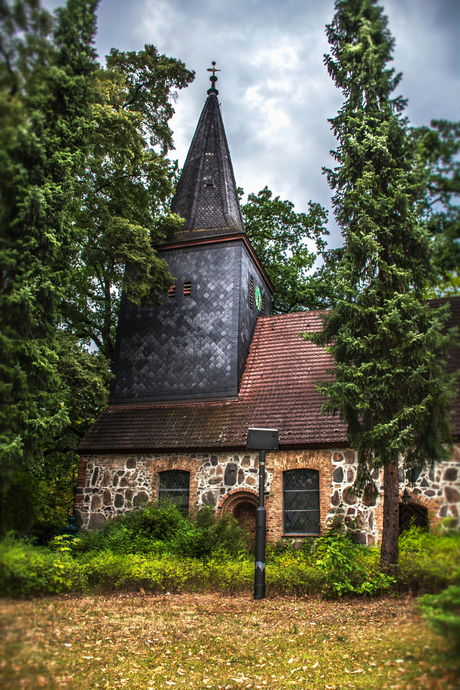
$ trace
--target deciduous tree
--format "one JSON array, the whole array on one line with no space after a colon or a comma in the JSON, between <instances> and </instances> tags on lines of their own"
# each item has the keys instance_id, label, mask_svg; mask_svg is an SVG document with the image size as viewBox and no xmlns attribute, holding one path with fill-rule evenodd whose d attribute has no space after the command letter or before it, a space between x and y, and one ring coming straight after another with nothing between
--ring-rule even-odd
<instances>
[{"instance_id":1,"label":"deciduous tree","mask_svg":"<svg viewBox=\"0 0 460 690\"><path fill-rule=\"evenodd\" d=\"M460 295L460 161L458 155L460 151L460 122L431 121L431 127L414 128L413 133L419 144L422 157L426 162L428 167L427 199L428 229L434 244L433 260L438 276L435 288L432 292L432 296Z\"/></svg>"},{"instance_id":2,"label":"deciduous tree","mask_svg":"<svg viewBox=\"0 0 460 690\"><path fill-rule=\"evenodd\" d=\"M275 293L272 307L273 313L288 313L308 309L313 310L331 305L330 284L313 270L316 259L326 248L324 236L328 234L325 225L327 213L319 204L310 202L308 213L296 213L293 202L274 197L269 189L266 187L257 194L249 193L247 202L241 206L246 232L254 247L275 288Z\"/></svg>"},{"instance_id":3,"label":"deciduous tree","mask_svg":"<svg viewBox=\"0 0 460 690\"><path fill-rule=\"evenodd\" d=\"M163 241L181 225L179 217L167 213L165 202L171 197L177 167L165 157L173 146L169 120L174 112L171 102L176 90L187 86L194 76L180 61L159 54L154 46L148 45L142 51L125 53L113 49L107 59L107 67L98 69L94 82L94 99L91 105L89 151L82 166L78 182L81 205L75 217L77 237L75 265L78 269L64 303L64 318L65 330L92 344L112 362L117 319L122 290L136 304L157 304L161 292L166 292L173 281L166 263L158 257L152 246Z\"/></svg>"}]
</instances>

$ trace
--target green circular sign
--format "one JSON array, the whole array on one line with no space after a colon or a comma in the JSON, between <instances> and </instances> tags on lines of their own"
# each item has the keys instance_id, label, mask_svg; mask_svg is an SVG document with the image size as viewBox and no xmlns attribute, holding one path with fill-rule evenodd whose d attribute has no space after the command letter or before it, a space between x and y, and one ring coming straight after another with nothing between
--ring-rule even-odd
<instances>
[{"instance_id":1,"label":"green circular sign","mask_svg":"<svg viewBox=\"0 0 460 690\"><path fill-rule=\"evenodd\" d=\"M258 311L261 311L262 309L262 297L260 289L258 286L256 286L255 291L255 300Z\"/></svg>"}]
</instances>

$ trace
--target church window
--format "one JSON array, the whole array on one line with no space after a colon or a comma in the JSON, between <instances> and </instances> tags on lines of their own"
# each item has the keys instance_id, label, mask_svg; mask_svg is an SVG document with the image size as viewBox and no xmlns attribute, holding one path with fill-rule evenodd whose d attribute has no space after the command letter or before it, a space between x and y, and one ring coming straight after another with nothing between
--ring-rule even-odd
<instances>
[{"instance_id":1,"label":"church window","mask_svg":"<svg viewBox=\"0 0 460 690\"><path fill-rule=\"evenodd\" d=\"M316 535L320 533L319 475L319 471L308 469L297 469L283 472L283 500L284 534L309 534Z\"/></svg>"},{"instance_id":2,"label":"church window","mask_svg":"<svg viewBox=\"0 0 460 690\"><path fill-rule=\"evenodd\" d=\"M169 289L168 292L168 299L176 298L175 297L175 293L176 287L174 283Z\"/></svg>"},{"instance_id":3,"label":"church window","mask_svg":"<svg viewBox=\"0 0 460 690\"><path fill-rule=\"evenodd\" d=\"M250 309L252 309L254 304L254 281L252 276L250 277L249 294L249 303Z\"/></svg>"},{"instance_id":4,"label":"church window","mask_svg":"<svg viewBox=\"0 0 460 690\"><path fill-rule=\"evenodd\" d=\"M174 503L181 512L188 513L189 501L189 493L190 473L186 471L178 470L159 472L159 496L158 500L159 504L167 502Z\"/></svg>"},{"instance_id":5,"label":"church window","mask_svg":"<svg viewBox=\"0 0 460 690\"><path fill-rule=\"evenodd\" d=\"M262 308L261 312L262 316L265 316L265 297L262 297Z\"/></svg>"},{"instance_id":6,"label":"church window","mask_svg":"<svg viewBox=\"0 0 460 690\"><path fill-rule=\"evenodd\" d=\"M204 182L205 186L212 187L214 187L214 179L210 177L206 178L204 178Z\"/></svg>"},{"instance_id":7,"label":"church window","mask_svg":"<svg viewBox=\"0 0 460 690\"><path fill-rule=\"evenodd\" d=\"M188 282L184 282L183 293L184 296L191 296L191 283L189 280Z\"/></svg>"}]
</instances>

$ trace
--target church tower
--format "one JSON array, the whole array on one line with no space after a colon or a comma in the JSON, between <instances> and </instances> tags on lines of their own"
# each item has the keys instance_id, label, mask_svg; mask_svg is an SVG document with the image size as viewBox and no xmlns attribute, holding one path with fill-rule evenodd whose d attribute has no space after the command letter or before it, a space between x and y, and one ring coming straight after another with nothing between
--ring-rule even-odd
<instances>
[{"instance_id":1,"label":"church tower","mask_svg":"<svg viewBox=\"0 0 460 690\"><path fill-rule=\"evenodd\" d=\"M236 398L258 315L270 315L273 287L245 233L229 151L218 100L216 69L213 62L211 84L170 210L186 219L183 228L172 241L156 247L159 256L167 262L176 282L160 306L138 307L123 297L119 316L110 401L110 405Z\"/></svg>"}]
</instances>

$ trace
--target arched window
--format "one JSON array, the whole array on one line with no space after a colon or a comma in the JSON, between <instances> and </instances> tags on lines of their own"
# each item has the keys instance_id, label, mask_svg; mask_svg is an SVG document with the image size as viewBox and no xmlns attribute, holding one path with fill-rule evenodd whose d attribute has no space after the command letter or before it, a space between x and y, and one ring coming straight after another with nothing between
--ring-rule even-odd
<instances>
[{"instance_id":1,"label":"arched window","mask_svg":"<svg viewBox=\"0 0 460 690\"><path fill-rule=\"evenodd\" d=\"M189 503L189 493L190 473L186 471L178 470L159 472L159 495L158 500L159 504L168 501L176 504L178 508L181 512L188 513Z\"/></svg>"},{"instance_id":2,"label":"arched window","mask_svg":"<svg viewBox=\"0 0 460 690\"><path fill-rule=\"evenodd\" d=\"M284 522L284 534L316 535L320 534L319 471L308 469L297 469L283 472L283 492L284 508L283 512Z\"/></svg>"}]
</instances>

